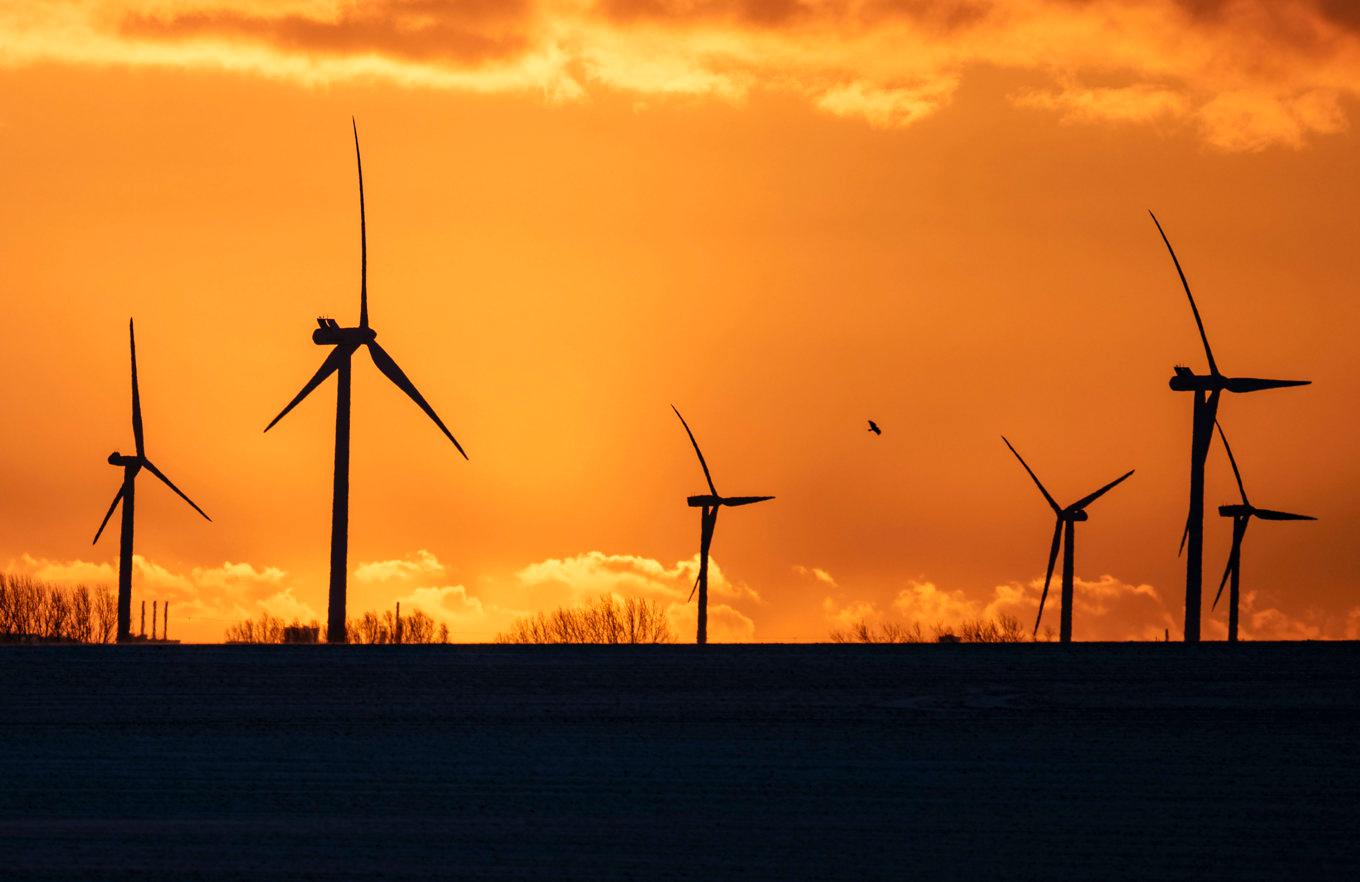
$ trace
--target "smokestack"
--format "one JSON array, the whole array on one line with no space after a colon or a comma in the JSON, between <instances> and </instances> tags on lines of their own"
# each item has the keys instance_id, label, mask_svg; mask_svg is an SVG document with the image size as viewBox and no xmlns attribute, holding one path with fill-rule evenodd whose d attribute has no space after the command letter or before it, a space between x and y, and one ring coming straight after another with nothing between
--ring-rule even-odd
<instances>
[{"instance_id":1,"label":"smokestack","mask_svg":"<svg viewBox=\"0 0 1360 882\"><path fill-rule=\"evenodd\" d=\"M158 600L153 600L152 632L151 637L153 641L156 639L156 631L158 615Z\"/></svg>"},{"instance_id":2,"label":"smokestack","mask_svg":"<svg viewBox=\"0 0 1360 882\"><path fill-rule=\"evenodd\" d=\"M163 611L163 615L162 640L168 640L168 617L169 603L168 601L164 604Z\"/></svg>"},{"instance_id":3,"label":"smokestack","mask_svg":"<svg viewBox=\"0 0 1360 882\"><path fill-rule=\"evenodd\" d=\"M143 599L140 605L140 616L139 635L144 638L145 636L145 601Z\"/></svg>"},{"instance_id":4,"label":"smokestack","mask_svg":"<svg viewBox=\"0 0 1360 882\"><path fill-rule=\"evenodd\" d=\"M400 609L400 603L399 600L396 604L395 635L395 642L399 645L402 641L402 623Z\"/></svg>"}]
</instances>

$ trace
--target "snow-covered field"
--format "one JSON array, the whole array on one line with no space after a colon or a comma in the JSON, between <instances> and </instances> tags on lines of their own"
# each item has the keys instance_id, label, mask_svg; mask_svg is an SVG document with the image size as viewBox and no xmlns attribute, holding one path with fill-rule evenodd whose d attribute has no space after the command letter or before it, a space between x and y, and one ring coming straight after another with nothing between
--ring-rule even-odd
<instances>
[{"instance_id":1,"label":"snow-covered field","mask_svg":"<svg viewBox=\"0 0 1360 882\"><path fill-rule=\"evenodd\" d=\"M1356 876L1360 827L1360 645L1352 644L1143 645L596 647L0 647L0 879L426 879L434 877L727 878L1287 878Z\"/></svg>"}]
</instances>

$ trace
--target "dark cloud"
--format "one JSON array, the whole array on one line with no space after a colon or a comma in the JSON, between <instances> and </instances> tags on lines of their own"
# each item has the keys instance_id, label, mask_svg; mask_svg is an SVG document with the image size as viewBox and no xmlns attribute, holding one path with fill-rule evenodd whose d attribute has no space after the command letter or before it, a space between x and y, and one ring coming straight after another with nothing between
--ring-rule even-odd
<instances>
[{"instance_id":1,"label":"dark cloud","mask_svg":"<svg viewBox=\"0 0 1360 882\"><path fill-rule=\"evenodd\" d=\"M373 53L419 60L433 60L472 65L524 54L533 44L534 9L527 0L384 0L380 2L348 5L333 19L320 19L294 14L274 17L224 9L163 16L132 14L122 19L121 30L125 35L169 39L223 37L253 40L291 51L338 55Z\"/></svg>"}]
</instances>

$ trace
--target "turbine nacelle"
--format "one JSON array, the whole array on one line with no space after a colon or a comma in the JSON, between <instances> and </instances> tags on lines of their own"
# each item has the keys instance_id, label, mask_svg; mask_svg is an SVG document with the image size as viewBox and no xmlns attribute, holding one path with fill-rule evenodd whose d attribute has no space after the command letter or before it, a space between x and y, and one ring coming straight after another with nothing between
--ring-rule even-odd
<instances>
[{"instance_id":1,"label":"turbine nacelle","mask_svg":"<svg viewBox=\"0 0 1360 882\"><path fill-rule=\"evenodd\" d=\"M376 338L376 331L370 327L342 327L333 319L317 318L318 328L311 333L314 344L325 346L345 345L358 346L367 344Z\"/></svg>"},{"instance_id":2,"label":"turbine nacelle","mask_svg":"<svg viewBox=\"0 0 1360 882\"><path fill-rule=\"evenodd\" d=\"M109 464L119 467L140 466L142 462L142 457L125 455L115 451L109 455L108 460Z\"/></svg>"},{"instance_id":3,"label":"turbine nacelle","mask_svg":"<svg viewBox=\"0 0 1360 882\"><path fill-rule=\"evenodd\" d=\"M1222 517L1250 517L1255 513L1256 509L1252 506L1245 504L1233 504L1229 505L1221 505L1217 508Z\"/></svg>"},{"instance_id":4,"label":"turbine nacelle","mask_svg":"<svg viewBox=\"0 0 1360 882\"><path fill-rule=\"evenodd\" d=\"M1087 521L1089 517L1085 509L1072 511L1064 511L1061 515L1062 521L1082 522Z\"/></svg>"}]
</instances>

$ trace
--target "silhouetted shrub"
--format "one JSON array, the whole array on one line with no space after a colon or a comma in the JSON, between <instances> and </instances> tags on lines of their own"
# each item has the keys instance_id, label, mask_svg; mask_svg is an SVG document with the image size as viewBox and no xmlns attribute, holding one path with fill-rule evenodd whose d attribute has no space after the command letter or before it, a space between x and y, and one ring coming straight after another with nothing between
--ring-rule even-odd
<instances>
[{"instance_id":1,"label":"silhouetted shrub","mask_svg":"<svg viewBox=\"0 0 1360 882\"><path fill-rule=\"evenodd\" d=\"M264 611L256 618L240 622L228 628L224 640L229 643L315 643L324 639L324 630L316 620L305 625L297 620L288 623ZM398 631L394 611L388 611L381 615L370 611L347 623L347 638L349 643L364 644L389 644L397 642ZM438 624L424 612L417 610L400 618L400 642L414 644L447 643L449 638L447 625Z\"/></svg>"},{"instance_id":2,"label":"silhouetted shrub","mask_svg":"<svg viewBox=\"0 0 1360 882\"><path fill-rule=\"evenodd\" d=\"M256 619L247 619L228 627L224 636L225 643L254 643L271 644L284 642L285 629L289 627L303 627L297 619L289 626L281 619L263 611ZM311 625L319 627L318 623L312 621Z\"/></svg>"},{"instance_id":3,"label":"silhouetted shrub","mask_svg":"<svg viewBox=\"0 0 1360 882\"><path fill-rule=\"evenodd\" d=\"M911 627L893 622L875 624L863 619L844 630L833 630L828 637L832 643L921 643L926 641L919 623L913 623Z\"/></svg>"},{"instance_id":4,"label":"silhouetted shrub","mask_svg":"<svg viewBox=\"0 0 1360 882\"><path fill-rule=\"evenodd\" d=\"M516 621L509 631L498 635L495 642L506 644L653 644L675 642L662 608L654 602L638 598L629 598L620 602L607 594L579 608L559 608L551 612L544 612Z\"/></svg>"},{"instance_id":5,"label":"silhouetted shrub","mask_svg":"<svg viewBox=\"0 0 1360 882\"><path fill-rule=\"evenodd\" d=\"M70 586L44 582L27 576L0 573L0 639L52 642L109 643L115 637L117 606L116 594L107 586L89 587L85 585Z\"/></svg>"},{"instance_id":6,"label":"silhouetted shrub","mask_svg":"<svg viewBox=\"0 0 1360 882\"><path fill-rule=\"evenodd\" d=\"M430 616L418 610L397 619L393 610L387 610L380 616L372 612L367 612L358 619L347 622L347 635L349 643L366 644L423 644L446 643L450 640L447 626L441 623L437 626Z\"/></svg>"},{"instance_id":7,"label":"silhouetted shrub","mask_svg":"<svg viewBox=\"0 0 1360 882\"><path fill-rule=\"evenodd\" d=\"M941 624L934 625L934 642L1003 643L1028 641L1030 637L1017 618L1003 613L994 619L979 618L962 622L957 628ZM908 626L893 622L873 623L861 620L845 630L833 630L828 638L835 643L918 643L927 642L919 622Z\"/></svg>"}]
</instances>

